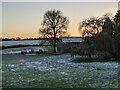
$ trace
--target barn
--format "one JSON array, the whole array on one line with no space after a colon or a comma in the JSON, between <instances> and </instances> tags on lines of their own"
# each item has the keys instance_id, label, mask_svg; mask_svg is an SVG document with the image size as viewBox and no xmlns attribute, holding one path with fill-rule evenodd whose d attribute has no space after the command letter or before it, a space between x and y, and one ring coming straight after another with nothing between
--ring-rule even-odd
<instances>
[{"instance_id":1,"label":"barn","mask_svg":"<svg viewBox=\"0 0 120 90\"><path fill-rule=\"evenodd\" d=\"M78 48L79 48L84 41L84 39L80 37L59 37L59 39L57 41L57 52L60 53L67 53L72 51L70 50L74 50Z\"/></svg>"}]
</instances>

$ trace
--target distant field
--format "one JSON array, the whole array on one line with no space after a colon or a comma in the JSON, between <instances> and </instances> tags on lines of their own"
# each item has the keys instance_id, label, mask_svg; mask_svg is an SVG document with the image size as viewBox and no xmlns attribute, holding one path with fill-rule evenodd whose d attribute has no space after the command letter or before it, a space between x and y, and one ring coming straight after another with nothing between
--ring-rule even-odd
<instances>
[{"instance_id":1,"label":"distant field","mask_svg":"<svg viewBox=\"0 0 120 90\"><path fill-rule=\"evenodd\" d=\"M5 46L20 45L37 45L42 41L40 40L20 40L16 41L3 41L1 42L0 40L0 45Z\"/></svg>"},{"instance_id":2,"label":"distant field","mask_svg":"<svg viewBox=\"0 0 120 90\"><path fill-rule=\"evenodd\" d=\"M116 62L90 62L92 63L85 62L77 63L71 62L71 59L70 54L56 55L55 56L51 55L21 55L15 54L11 55L5 54L7 55L3 55L3 60L2 58L3 64L2 63L3 77L3 87L6 88L12 87L13 88L23 88L21 87L28 88L54 88L58 87L63 88L106 88L117 89L118 87L118 63Z\"/></svg>"}]
</instances>

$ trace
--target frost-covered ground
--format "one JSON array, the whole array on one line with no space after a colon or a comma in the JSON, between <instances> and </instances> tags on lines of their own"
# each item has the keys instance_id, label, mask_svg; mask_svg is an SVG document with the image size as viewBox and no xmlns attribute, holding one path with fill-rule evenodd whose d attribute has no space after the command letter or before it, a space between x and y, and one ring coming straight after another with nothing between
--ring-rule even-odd
<instances>
[{"instance_id":1,"label":"frost-covered ground","mask_svg":"<svg viewBox=\"0 0 120 90\"><path fill-rule=\"evenodd\" d=\"M69 54L66 54L62 55L54 55L56 56L50 55L38 55L30 56L22 55L24 56L18 55L8 55L3 56L3 64L2 68L3 72L3 87L11 87L18 88L16 87L33 88L53 88L57 87L70 88L118 88L118 63L116 62L90 62L92 63L85 62L77 63L71 62L71 58Z\"/></svg>"}]
</instances>

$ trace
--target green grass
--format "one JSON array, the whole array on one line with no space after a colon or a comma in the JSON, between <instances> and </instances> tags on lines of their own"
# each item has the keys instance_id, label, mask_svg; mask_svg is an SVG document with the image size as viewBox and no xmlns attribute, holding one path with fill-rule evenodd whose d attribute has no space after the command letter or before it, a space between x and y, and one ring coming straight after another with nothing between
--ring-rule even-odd
<instances>
[{"instance_id":1,"label":"green grass","mask_svg":"<svg viewBox=\"0 0 120 90\"><path fill-rule=\"evenodd\" d=\"M9 55L8 57L4 57L2 61L3 61L3 67L2 65L3 73L3 87L6 88L12 87L13 88L22 88L20 87L29 88L72 88L118 88L118 67L117 69L118 63L114 62L103 62L85 63L77 63L71 62L71 58L69 54L65 54L63 55L50 55L46 56L44 55L24 56L26 55L21 56Z\"/></svg>"}]
</instances>

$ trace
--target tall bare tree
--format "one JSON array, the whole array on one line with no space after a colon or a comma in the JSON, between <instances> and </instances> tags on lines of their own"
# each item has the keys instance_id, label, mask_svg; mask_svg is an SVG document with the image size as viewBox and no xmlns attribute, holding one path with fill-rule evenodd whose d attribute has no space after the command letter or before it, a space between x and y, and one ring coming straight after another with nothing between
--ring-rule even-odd
<instances>
[{"instance_id":1,"label":"tall bare tree","mask_svg":"<svg viewBox=\"0 0 120 90\"><path fill-rule=\"evenodd\" d=\"M61 11L59 10L50 10L46 11L44 15L42 24L42 28L40 28L39 33L43 35L45 37L50 37L48 38L52 37L53 39L53 53L56 53L56 39L57 37L62 35L66 33L67 31L67 29L69 21L70 20L66 19L68 18L63 16Z\"/></svg>"}]
</instances>

